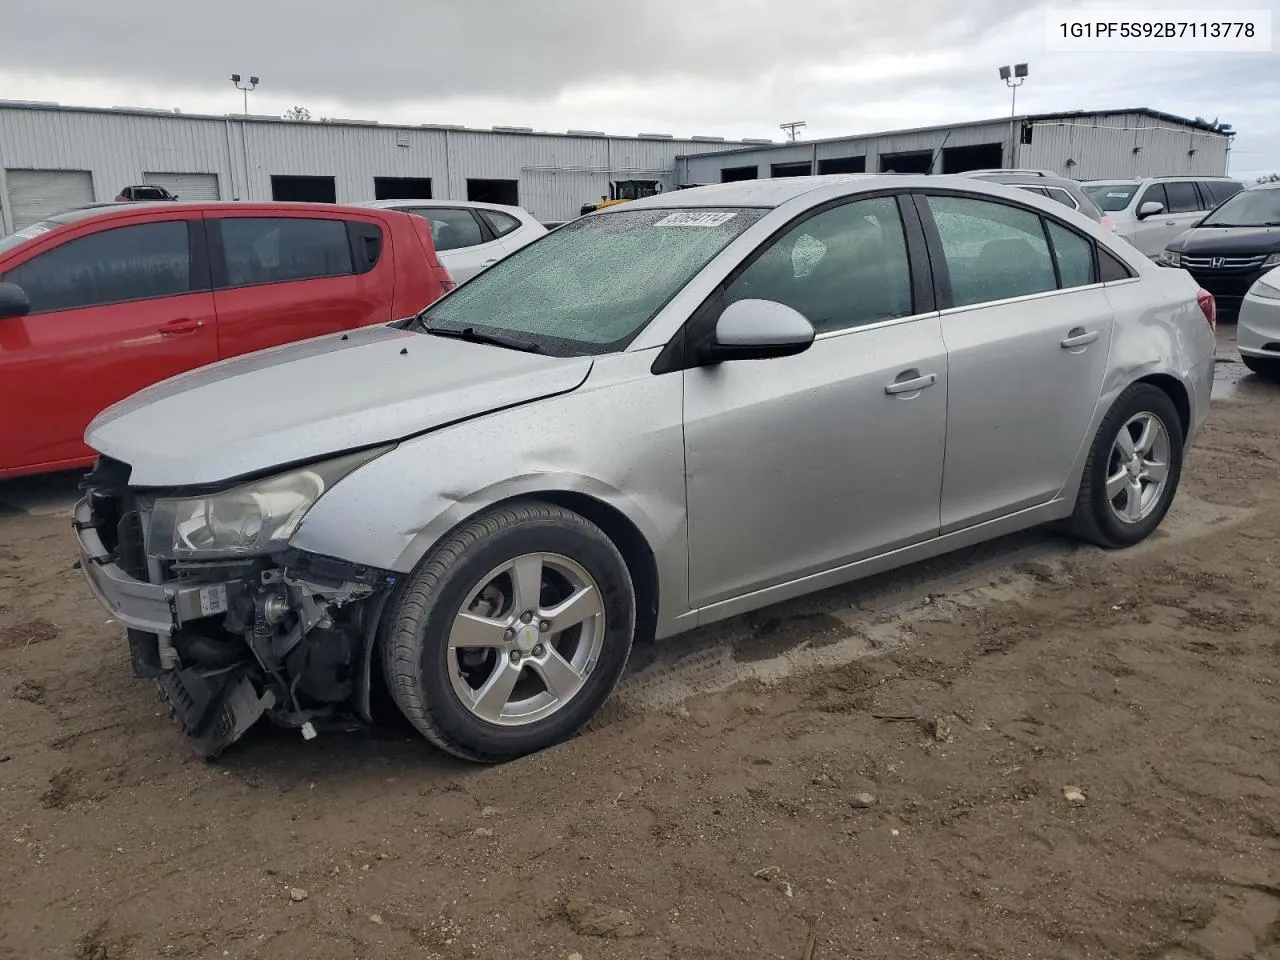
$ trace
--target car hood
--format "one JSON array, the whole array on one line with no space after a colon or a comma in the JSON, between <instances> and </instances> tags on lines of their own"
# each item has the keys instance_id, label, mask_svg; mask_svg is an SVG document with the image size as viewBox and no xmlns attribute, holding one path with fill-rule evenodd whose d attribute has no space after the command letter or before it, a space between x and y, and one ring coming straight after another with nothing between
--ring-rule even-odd
<instances>
[{"instance_id":1,"label":"car hood","mask_svg":"<svg viewBox=\"0 0 1280 960\"><path fill-rule=\"evenodd\" d=\"M304 341L216 363L151 386L102 412L89 426L84 437L93 449L132 466L132 486L178 486L219 482L276 467L403 438L495 410L574 390L584 382L592 367L591 358L554 358L493 346L421 334L385 325Z\"/></svg>"},{"instance_id":2,"label":"car hood","mask_svg":"<svg viewBox=\"0 0 1280 960\"><path fill-rule=\"evenodd\" d=\"M1169 249L1179 253L1232 256L1239 255L1256 255L1280 251L1280 227L1197 227L1188 230L1169 245Z\"/></svg>"}]
</instances>

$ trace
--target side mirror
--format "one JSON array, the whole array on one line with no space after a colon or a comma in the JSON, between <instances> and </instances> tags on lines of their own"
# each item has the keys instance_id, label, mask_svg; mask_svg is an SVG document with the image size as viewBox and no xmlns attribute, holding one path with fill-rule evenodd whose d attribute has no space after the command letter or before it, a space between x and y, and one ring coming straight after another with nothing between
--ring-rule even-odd
<instances>
[{"instance_id":1,"label":"side mirror","mask_svg":"<svg viewBox=\"0 0 1280 960\"><path fill-rule=\"evenodd\" d=\"M730 304L719 317L712 342L703 347L700 358L704 363L717 363L730 360L763 359L796 355L808 349L815 337L814 327L801 313L779 302L759 299L744 299Z\"/></svg>"},{"instance_id":2,"label":"side mirror","mask_svg":"<svg viewBox=\"0 0 1280 960\"><path fill-rule=\"evenodd\" d=\"M0 319L16 318L26 316L30 311L30 302L25 292L18 285L7 282L0 282Z\"/></svg>"},{"instance_id":3,"label":"side mirror","mask_svg":"<svg viewBox=\"0 0 1280 960\"><path fill-rule=\"evenodd\" d=\"M1161 202L1155 201L1148 201L1141 204L1137 213L1137 218L1140 220L1145 219L1151 216L1162 214L1164 211L1164 206Z\"/></svg>"}]
</instances>

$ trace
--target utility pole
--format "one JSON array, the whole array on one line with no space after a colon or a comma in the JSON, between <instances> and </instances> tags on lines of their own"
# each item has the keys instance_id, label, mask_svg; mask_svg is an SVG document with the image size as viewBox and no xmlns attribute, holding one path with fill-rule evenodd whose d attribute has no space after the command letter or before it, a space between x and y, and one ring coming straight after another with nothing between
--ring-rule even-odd
<instances>
[{"instance_id":1,"label":"utility pole","mask_svg":"<svg viewBox=\"0 0 1280 960\"><path fill-rule=\"evenodd\" d=\"M241 74L232 74L230 78L237 89L243 91L244 101L244 115L248 116L247 104L248 92L256 88L259 82L259 78L255 75L250 77L247 85L241 85Z\"/></svg>"},{"instance_id":2,"label":"utility pole","mask_svg":"<svg viewBox=\"0 0 1280 960\"><path fill-rule=\"evenodd\" d=\"M1011 90L1010 141L1009 167L1016 167L1017 143L1014 120L1016 115L1016 91L1029 75L1029 68L1027 63L1021 63L1011 67L1007 65L999 67L999 76Z\"/></svg>"},{"instance_id":3,"label":"utility pole","mask_svg":"<svg viewBox=\"0 0 1280 960\"><path fill-rule=\"evenodd\" d=\"M795 142L798 138L798 131L808 125L803 121L797 121L795 122L789 122L781 124L779 128L786 132L788 142Z\"/></svg>"}]
</instances>

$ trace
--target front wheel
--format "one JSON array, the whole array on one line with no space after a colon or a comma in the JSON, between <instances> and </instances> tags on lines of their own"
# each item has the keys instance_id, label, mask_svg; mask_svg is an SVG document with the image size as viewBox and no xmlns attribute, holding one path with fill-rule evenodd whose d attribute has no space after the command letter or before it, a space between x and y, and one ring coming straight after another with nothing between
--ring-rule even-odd
<instances>
[{"instance_id":1,"label":"front wheel","mask_svg":"<svg viewBox=\"0 0 1280 960\"><path fill-rule=\"evenodd\" d=\"M395 702L413 725L438 747L467 760L499 763L548 747L573 735L601 708L623 673L634 634L636 601L627 565L616 547L600 529L573 511L538 501L522 501L488 511L452 534L425 558L392 605L381 642L385 676Z\"/></svg>"},{"instance_id":2,"label":"front wheel","mask_svg":"<svg viewBox=\"0 0 1280 960\"><path fill-rule=\"evenodd\" d=\"M1130 546L1144 540L1158 527L1170 507L1179 482L1182 465L1184 437L1180 416L1168 394L1153 385L1140 382L1128 388L1117 398L1094 439L1083 474L1071 527L1079 537L1109 549Z\"/></svg>"}]
</instances>

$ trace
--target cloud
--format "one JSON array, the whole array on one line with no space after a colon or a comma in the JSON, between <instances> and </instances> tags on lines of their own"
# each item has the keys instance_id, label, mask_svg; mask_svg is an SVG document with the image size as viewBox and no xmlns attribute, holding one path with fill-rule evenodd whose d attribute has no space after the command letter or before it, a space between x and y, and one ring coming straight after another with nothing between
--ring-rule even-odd
<instances>
[{"instance_id":1,"label":"cloud","mask_svg":"<svg viewBox=\"0 0 1280 960\"><path fill-rule=\"evenodd\" d=\"M799 7L772 0L656 0L634 5L592 0L380 1L359 6L336 0L223 0L221 4L179 7L142 0L45 0L7 10L0 86L8 96L92 104L180 107L189 112L239 112L241 100L227 78L232 71L263 78L250 100L252 112L279 114L296 102L321 115L413 123L514 124L553 130L572 128L780 138L779 122L805 119L810 138L1006 116L1011 95L995 74L999 64L1029 61L1032 75L1018 93L1019 113L1143 106L1234 123L1239 132L1235 162L1280 168L1280 54L1142 54L1046 52L1044 3L1029 7L1024 0L896 0L809 0ZM1205 9L1205 1L1161 0L1160 8ZM1264 0L1279 23L1280 0Z\"/></svg>"}]
</instances>

